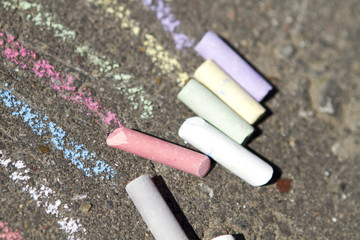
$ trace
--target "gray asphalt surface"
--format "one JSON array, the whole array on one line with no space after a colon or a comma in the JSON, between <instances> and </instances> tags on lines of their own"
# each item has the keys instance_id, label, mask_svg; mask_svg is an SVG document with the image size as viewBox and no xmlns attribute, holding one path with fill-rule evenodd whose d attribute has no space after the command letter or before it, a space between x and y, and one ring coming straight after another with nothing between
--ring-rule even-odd
<instances>
[{"instance_id":1,"label":"gray asphalt surface","mask_svg":"<svg viewBox=\"0 0 360 240\"><path fill-rule=\"evenodd\" d=\"M154 239L125 192L125 185L131 180L145 173L151 174L190 239L209 239L225 233L234 234L240 239L359 239L360 208L360 147L360 98L359 1L227 1L185 1L173 0L165 2L181 23L178 29L197 42L207 30L215 31L230 43L276 87L277 92L263 103L271 113L257 125L258 131L247 147L282 170L281 179L290 180L291 186L289 190L274 183L261 187L252 187L216 163L206 178L202 179L109 147L105 143L106 135L117 127L115 123L105 124L101 117L80 104L67 100L72 96L70 91L55 91L50 77L39 77L31 67L24 69L4 52L11 45L5 41L0 60L0 94L12 90L11 94L38 114L36 118L46 116L66 133L63 148L74 149L74 142L93 153L117 173L108 180L108 172L100 171L99 175L86 176L86 171L70 160L54 141L58 136L50 132L38 134L25 118L14 114L15 110L0 98L0 145L2 164L0 168L0 222L7 222L12 230L16 229L26 239ZM194 114L175 97L181 88L177 84L176 71L161 71L161 56L154 60L147 51L146 34L151 34L170 55L180 63L183 72L192 73L203 60L192 49L176 50L171 34L166 32L154 12L139 1L109 2L59 0L55 1L33 0L33 4L12 0L0 3L0 27L7 36L13 35L17 41L36 53L35 60L46 59L60 72L73 76L76 91L90 91L92 97L104 107L117 115L123 125L185 146L176 133L183 121ZM138 35L132 34L132 28L121 25L129 22L124 8L131 10L131 19L137 20L140 31ZM153 117L141 117L148 103L143 98L151 102ZM93 52L117 65L96 62ZM64 37L64 28L73 30L77 35ZM86 54L79 53L80 46L88 46ZM96 162L87 162L85 167L96 168ZM20 172L29 179L14 178ZM114 74L123 74L122 80L116 80ZM23 168L15 164L20 161L24 164ZM125 73L132 78L126 81ZM5 166L6 158L12 161ZM137 94L132 95L130 88Z\"/></svg>"}]
</instances>

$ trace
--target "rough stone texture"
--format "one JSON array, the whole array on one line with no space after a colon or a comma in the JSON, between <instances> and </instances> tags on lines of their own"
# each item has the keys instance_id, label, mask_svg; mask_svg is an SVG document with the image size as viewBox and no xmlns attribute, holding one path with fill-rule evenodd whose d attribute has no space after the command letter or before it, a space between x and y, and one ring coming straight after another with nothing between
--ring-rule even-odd
<instances>
[{"instance_id":1,"label":"rough stone texture","mask_svg":"<svg viewBox=\"0 0 360 240\"><path fill-rule=\"evenodd\" d=\"M97 117L88 115L79 107L63 99L29 71L17 68L1 54L0 61L0 87L7 81L17 96L61 125L71 137L107 161L118 173L112 184L108 181L89 178L63 158L62 153L33 132L2 103L0 103L0 147L5 155L15 161L22 159L31 170L33 179L54 179L48 184L62 201L71 203L70 215L78 218L87 230L86 239L154 239L124 190L127 182L144 173L161 176L157 181L159 188L191 239L210 239L225 232L238 235L240 239L359 239L360 205L360 156L359 149L360 117L359 103L360 99L360 51L358 46L360 37L360 1L334 1L250 1L185 1L168 1L175 16L181 20L181 30L198 41L208 29L217 32L229 42L268 78L278 91L264 103L273 112L257 126L262 131L247 146L280 168L283 178L292 180L290 192L281 194L274 184L258 188L250 186L217 164L203 180L106 146L106 132L114 130L102 124ZM62 42L52 32L27 20L24 12L0 8L0 26L33 49L43 58L47 58L59 68L76 77L75 85L91 88L91 92L107 107L120 115L124 125L181 144L177 131L182 122L193 114L175 98L179 90L174 77L162 75L142 50L140 40L143 36L135 38L119 27L119 23L100 9L85 1L56 1L34 0L44 6L43 11L53 12L64 25L76 31L76 39ZM56 217L48 214L18 185L9 178L11 170L0 166L0 221L9 222L12 229L18 229L26 239L65 239L66 233L59 229ZM134 86L143 86L154 105L154 119L140 119L140 112L132 109L129 100L114 87L115 82L101 74L87 58L74 53L75 45L86 44L108 58L121 63L120 71L133 74ZM154 13L145 10L139 1L128 1L127 5L142 28L157 37L161 43L181 64L186 72L191 73L202 61L191 48L185 52L176 51L170 34L164 32ZM91 208L85 214L79 207L91 202ZM71 200L74 196L85 194L87 199Z\"/></svg>"}]
</instances>

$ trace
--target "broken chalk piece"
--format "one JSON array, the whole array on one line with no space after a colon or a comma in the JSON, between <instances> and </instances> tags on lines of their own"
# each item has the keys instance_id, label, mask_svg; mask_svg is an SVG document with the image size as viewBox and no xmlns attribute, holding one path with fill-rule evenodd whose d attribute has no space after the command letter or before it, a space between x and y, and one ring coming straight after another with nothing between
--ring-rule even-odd
<instances>
[{"instance_id":1,"label":"broken chalk piece","mask_svg":"<svg viewBox=\"0 0 360 240\"><path fill-rule=\"evenodd\" d=\"M264 107L260 104L253 98L242 88L215 63L211 60L207 60L202 64L198 67L194 74L194 78L200 82L209 89L220 99L226 104L234 111L245 120L250 124L255 123L266 111Z\"/></svg>"},{"instance_id":2,"label":"broken chalk piece","mask_svg":"<svg viewBox=\"0 0 360 240\"><path fill-rule=\"evenodd\" d=\"M218 36L218 35L211 31L208 31L203 37L198 44L194 48L205 60L211 59L217 64L233 79L245 90L253 97L259 102L271 91L272 87L256 70L252 67L235 51Z\"/></svg>"},{"instance_id":3,"label":"broken chalk piece","mask_svg":"<svg viewBox=\"0 0 360 240\"><path fill-rule=\"evenodd\" d=\"M254 128L239 116L224 103L213 94L213 93L200 83L192 79L184 86L184 87L179 93L177 97L188 107L199 116L207 121L213 125L236 142L242 144L246 139L249 136L254 132Z\"/></svg>"},{"instance_id":4,"label":"broken chalk piece","mask_svg":"<svg viewBox=\"0 0 360 240\"><path fill-rule=\"evenodd\" d=\"M126 190L131 199L156 240L189 240L168 206L155 185L149 176L150 175L142 175L129 183L126 187Z\"/></svg>"},{"instance_id":5,"label":"broken chalk piece","mask_svg":"<svg viewBox=\"0 0 360 240\"><path fill-rule=\"evenodd\" d=\"M178 133L180 137L207 155L239 177L254 186L260 186L266 184L272 178L273 172L273 168L267 163L242 146L236 143L209 124L204 120L198 117L193 117L187 119L181 126Z\"/></svg>"},{"instance_id":6,"label":"broken chalk piece","mask_svg":"<svg viewBox=\"0 0 360 240\"><path fill-rule=\"evenodd\" d=\"M148 159L159 162L166 165L192 174L199 177L204 177L210 168L210 159L206 156L200 153L163 140L151 136L140 132L123 127L117 129L109 135L106 141L109 146L117 148Z\"/></svg>"},{"instance_id":7,"label":"broken chalk piece","mask_svg":"<svg viewBox=\"0 0 360 240\"><path fill-rule=\"evenodd\" d=\"M215 238L211 239L214 240L235 240L235 238L231 235L223 235L219 236Z\"/></svg>"}]
</instances>

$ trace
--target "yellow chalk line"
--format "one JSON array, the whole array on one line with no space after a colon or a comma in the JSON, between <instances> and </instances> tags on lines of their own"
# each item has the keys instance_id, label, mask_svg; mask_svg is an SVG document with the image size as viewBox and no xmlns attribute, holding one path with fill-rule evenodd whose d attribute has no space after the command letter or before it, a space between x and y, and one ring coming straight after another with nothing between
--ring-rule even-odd
<instances>
[{"instance_id":1,"label":"yellow chalk line","mask_svg":"<svg viewBox=\"0 0 360 240\"><path fill-rule=\"evenodd\" d=\"M164 48L154 36L145 32L147 31L145 29L141 31L143 31L145 38L143 41L143 47L145 48L145 52L150 58L154 65L160 69L162 74L169 76L175 76L177 82L179 86L184 86L186 82L189 78L188 74L182 70L181 64L167 51ZM118 4L116 0L88 0L88 2L92 3L97 6L101 7L106 13L120 21L120 26L122 29L129 30L134 36L138 36L141 30L140 27L140 23L131 17L131 11L122 3Z\"/></svg>"}]
</instances>

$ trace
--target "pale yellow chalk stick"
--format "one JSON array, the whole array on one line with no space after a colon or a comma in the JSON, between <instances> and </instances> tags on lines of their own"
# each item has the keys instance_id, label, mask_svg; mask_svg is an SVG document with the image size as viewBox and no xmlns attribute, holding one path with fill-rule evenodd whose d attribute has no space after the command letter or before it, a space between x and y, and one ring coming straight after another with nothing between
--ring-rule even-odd
<instances>
[{"instance_id":1,"label":"pale yellow chalk stick","mask_svg":"<svg viewBox=\"0 0 360 240\"><path fill-rule=\"evenodd\" d=\"M213 92L214 94L232 109L241 117L250 124L254 123L266 112L265 108L254 99L229 76L215 63L211 60L207 60L202 64L198 67L194 74L194 78L200 82Z\"/></svg>"}]
</instances>

